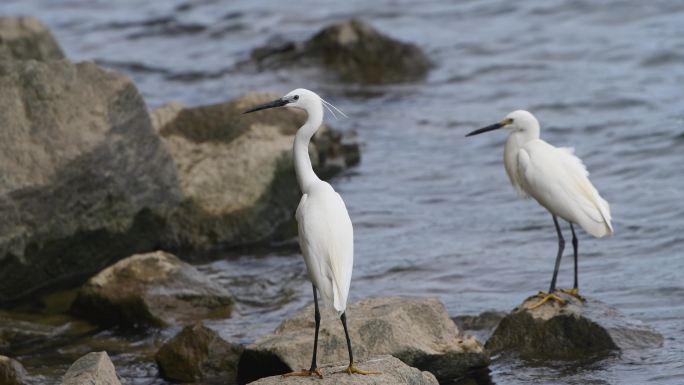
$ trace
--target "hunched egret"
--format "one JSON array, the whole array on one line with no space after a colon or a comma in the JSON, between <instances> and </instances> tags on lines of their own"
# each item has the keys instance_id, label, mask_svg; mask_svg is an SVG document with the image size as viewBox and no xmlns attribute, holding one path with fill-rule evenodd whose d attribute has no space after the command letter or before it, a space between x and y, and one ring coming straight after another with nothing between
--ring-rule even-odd
<instances>
[{"instance_id":1,"label":"hunched egret","mask_svg":"<svg viewBox=\"0 0 684 385\"><path fill-rule=\"evenodd\" d=\"M323 376L317 366L317 348L320 323L320 314L317 295L317 290L321 295L324 303L338 312L344 329L349 357L348 374L378 374L361 370L355 367L350 339L347 326L345 309L351 280L353 265L353 227L344 202L339 194L326 182L319 179L313 170L308 151L309 142L322 123L324 113L323 106L340 111L313 92L305 89L296 89L279 99L251 108L243 113L248 113L276 107L285 107L303 109L307 114L307 120L297 132L294 141L294 163L297 180L303 194L295 215L298 224L299 242L309 276L313 286L315 333L312 360L310 369L286 374L286 376Z\"/></svg>"},{"instance_id":2,"label":"hunched egret","mask_svg":"<svg viewBox=\"0 0 684 385\"><path fill-rule=\"evenodd\" d=\"M541 300L530 308L534 308L551 299L564 303L562 299L553 294L556 290L556 280L565 243L557 218L560 217L569 222L572 235L574 262L574 282L573 289L561 290L567 293L579 297L578 280L578 243L573 224L578 224L588 233L598 238L613 234L609 205L600 195L588 179L589 174L580 158L575 156L572 148L557 148L540 139L540 126L536 118L529 111L517 110L507 115L502 121L471 132L465 136L471 136L502 128L508 128L511 132L506 142L504 152L504 163L506 171L515 190L523 197L530 196L551 213L558 237L558 249L549 293L540 292Z\"/></svg>"}]
</instances>

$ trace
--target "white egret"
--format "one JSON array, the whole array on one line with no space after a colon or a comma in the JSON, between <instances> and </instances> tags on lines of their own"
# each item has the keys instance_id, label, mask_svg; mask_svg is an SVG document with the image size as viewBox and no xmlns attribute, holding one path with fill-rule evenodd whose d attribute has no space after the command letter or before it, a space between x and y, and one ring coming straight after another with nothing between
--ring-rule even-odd
<instances>
[{"instance_id":1,"label":"white egret","mask_svg":"<svg viewBox=\"0 0 684 385\"><path fill-rule=\"evenodd\" d=\"M309 115L303 126L297 131L294 141L294 163L297 180L303 194L295 215L298 223L299 243L305 262L309 278L313 285L315 332L311 369L288 373L287 376L311 376L316 375L322 378L316 359L320 319L317 291L321 294L324 303L338 312L344 329L349 357L348 374L376 374L376 372L366 372L355 367L350 337L347 328L345 309L352 275L353 261L353 227L344 202L339 194L326 182L319 179L313 170L308 151L309 142L322 123L324 114L323 103L341 113L338 109L323 100L314 92L304 89L296 89L279 99L255 107L244 112L249 113L275 107L285 107L302 109Z\"/></svg>"},{"instance_id":2,"label":"white egret","mask_svg":"<svg viewBox=\"0 0 684 385\"><path fill-rule=\"evenodd\" d=\"M540 139L540 126L536 118L528 111L518 110L507 115L501 122L470 132L466 137L502 128L508 128L511 132L506 142L504 152L504 163L506 171L513 186L522 197L530 196L551 213L558 237L558 249L549 293L540 292L541 300L531 308L536 307L551 299L564 303L562 299L554 295L559 267L565 243L557 218L560 217L570 223L574 257L574 288L562 291L579 297L578 280L578 243L573 224L578 224L588 233L598 238L613 234L609 205L600 195L588 179L589 174L580 158L575 156L572 148L557 148Z\"/></svg>"}]
</instances>

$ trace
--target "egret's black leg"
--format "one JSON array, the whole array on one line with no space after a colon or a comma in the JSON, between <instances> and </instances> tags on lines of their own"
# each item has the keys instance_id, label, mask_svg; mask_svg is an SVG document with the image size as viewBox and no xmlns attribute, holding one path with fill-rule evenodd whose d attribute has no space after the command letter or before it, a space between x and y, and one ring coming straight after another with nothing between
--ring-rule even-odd
<instances>
[{"instance_id":1,"label":"egret's black leg","mask_svg":"<svg viewBox=\"0 0 684 385\"><path fill-rule=\"evenodd\" d=\"M574 257L574 283L573 288L578 290L578 241L575 233L574 228L572 223L570 223L570 227L572 232L572 241Z\"/></svg>"},{"instance_id":2,"label":"egret's black leg","mask_svg":"<svg viewBox=\"0 0 684 385\"><path fill-rule=\"evenodd\" d=\"M367 371L361 370L355 367L354 364L351 342L346 322L346 313L343 312L340 317L344 330L348 349L349 357L349 365L346 371L349 374L358 374L365 375L376 374L380 374L380 372Z\"/></svg>"},{"instance_id":3,"label":"egret's black leg","mask_svg":"<svg viewBox=\"0 0 684 385\"><path fill-rule=\"evenodd\" d=\"M340 317L344 330L348 349L349 358L349 362L350 362L349 366L352 367L354 362L353 357L351 342L346 322L346 313L343 312L341 316Z\"/></svg>"},{"instance_id":4,"label":"egret's black leg","mask_svg":"<svg viewBox=\"0 0 684 385\"><path fill-rule=\"evenodd\" d=\"M554 222L558 237L558 249L552 280L550 285L549 294L553 293L556 289L556 284L557 276L559 271L561 259L565 246L565 242L556 216L552 215L553 220Z\"/></svg>"},{"instance_id":5,"label":"egret's black leg","mask_svg":"<svg viewBox=\"0 0 684 385\"><path fill-rule=\"evenodd\" d=\"M320 316L319 307L317 299L317 288L313 285L313 291L315 310L315 334L313 351L311 367L310 371L315 371L317 368L317 349L318 339L320 324L321 317Z\"/></svg>"},{"instance_id":6,"label":"egret's black leg","mask_svg":"<svg viewBox=\"0 0 684 385\"><path fill-rule=\"evenodd\" d=\"M289 373L282 375L286 377L295 376L304 376L306 377L315 375L321 378L323 378L321 371L317 367L317 349L318 339L320 324L321 317L320 316L319 307L317 299L317 290L314 284L313 287L313 291L315 310L315 334L313 352L311 366L310 370L303 369L300 371Z\"/></svg>"}]
</instances>

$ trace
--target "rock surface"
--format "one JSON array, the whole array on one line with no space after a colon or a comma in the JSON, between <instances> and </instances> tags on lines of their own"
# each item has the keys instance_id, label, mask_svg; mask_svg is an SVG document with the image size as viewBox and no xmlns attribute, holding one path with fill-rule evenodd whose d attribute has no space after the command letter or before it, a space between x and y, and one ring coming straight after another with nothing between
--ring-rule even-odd
<instances>
[{"instance_id":1,"label":"rock surface","mask_svg":"<svg viewBox=\"0 0 684 385\"><path fill-rule=\"evenodd\" d=\"M237 366L243 350L242 346L232 344L224 340L214 331L199 323L191 326L187 326L178 334L168 341L160 348L155 357L163 377L168 380L182 382L195 382L205 380L209 382L220 380L225 383L234 384L237 380Z\"/></svg>"},{"instance_id":2,"label":"rock surface","mask_svg":"<svg viewBox=\"0 0 684 385\"><path fill-rule=\"evenodd\" d=\"M499 323L507 314L504 312L489 310L476 315L467 315L454 317L453 320L461 331L475 337L483 343L487 341L496 328Z\"/></svg>"},{"instance_id":3,"label":"rock surface","mask_svg":"<svg viewBox=\"0 0 684 385\"><path fill-rule=\"evenodd\" d=\"M157 252L134 255L122 260L100 272L85 283L80 289L71 307L71 313L106 326L116 325L125 327L148 326L164 326L179 323L187 323L204 318L229 316L234 300L228 291L210 280L192 266L167 253L159 251Z\"/></svg>"},{"instance_id":4,"label":"rock surface","mask_svg":"<svg viewBox=\"0 0 684 385\"><path fill-rule=\"evenodd\" d=\"M453 379L461 376L470 369L488 365L489 359L483 348L474 338L462 335L447 313L443 305L438 300L390 297L369 299L350 305L347 311L348 324L355 357L360 360L380 354L391 354L410 366L429 371L441 380ZM240 377L246 380L252 380L268 375L273 375L309 367L314 333L313 306L309 306L282 323L273 334L261 338L254 344L247 347L240 363ZM337 315L329 311L323 311L318 350L319 364L342 361L348 358L343 329Z\"/></svg>"},{"instance_id":5,"label":"rock surface","mask_svg":"<svg viewBox=\"0 0 684 385\"><path fill-rule=\"evenodd\" d=\"M26 382L27 373L23 366L17 361L11 358L4 356L0 355L0 384L5 385L24 385Z\"/></svg>"},{"instance_id":6,"label":"rock surface","mask_svg":"<svg viewBox=\"0 0 684 385\"><path fill-rule=\"evenodd\" d=\"M252 60L262 67L269 68L289 63L304 64L316 64L336 74L342 81L373 84L393 83L420 80L425 77L432 65L429 59L416 45L398 41L379 32L367 23L353 19L334 24L323 29L309 40L301 45L290 42L281 42L253 51Z\"/></svg>"},{"instance_id":7,"label":"rock surface","mask_svg":"<svg viewBox=\"0 0 684 385\"><path fill-rule=\"evenodd\" d=\"M61 385L121 385L114 366L106 352L91 352L80 358L72 364L64 376Z\"/></svg>"},{"instance_id":8,"label":"rock surface","mask_svg":"<svg viewBox=\"0 0 684 385\"><path fill-rule=\"evenodd\" d=\"M314 383L320 385L439 385L438 381L431 373L408 366L395 357L386 355L373 358L357 363L358 368L369 371L381 372L380 374L366 375L349 375L345 372L338 373L346 369L347 363L340 362L337 366L321 366L323 379L304 377L284 377L280 375L263 378L250 384L255 385L310 385Z\"/></svg>"},{"instance_id":9,"label":"rock surface","mask_svg":"<svg viewBox=\"0 0 684 385\"><path fill-rule=\"evenodd\" d=\"M14 17L0 16L0 62L11 59L16 60L34 60L43 61L64 59L64 55L62 50L47 27L35 18L26 16L18 17Z\"/></svg>"},{"instance_id":10,"label":"rock surface","mask_svg":"<svg viewBox=\"0 0 684 385\"><path fill-rule=\"evenodd\" d=\"M585 302L564 293L555 293L568 302L562 306L554 301L549 301L532 311L527 308L539 301L537 296L529 297L502 320L486 344L486 348L493 353L504 352L518 352L522 357L550 359L579 359L597 355L601 355L617 350L635 349L661 346L664 338L650 327L640 322L627 319L622 313L597 300L589 299Z\"/></svg>"},{"instance_id":11,"label":"rock surface","mask_svg":"<svg viewBox=\"0 0 684 385\"><path fill-rule=\"evenodd\" d=\"M136 252L154 249L161 235L160 218L166 206L176 204L179 195L173 162L151 125L145 104L132 82L125 76L105 70L92 63L73 64L60 60L47 62L25 61L0 62L0 218L0 302L16 299L44 286L67 280L82 279L119 259Z\"/></svg>"},{"instance_id":12,"label":"rock surface","mask_svg":"<svg viewBox=\"0 0 684 385\"><path fill-rule=\"evenodd\" d=\"M303 112L283 108L243 116L243 111L252 106L276 98L272 95L249 95L230 102L215 105L189 108L176 103L167 105L152 113L152 120L174 160L183 202L169 216L169 230L164 241L164 246L205 248L221 244L230 246L276 239L294 235L287 226L292 220L301 195L295 178L291 151L294 134L306 118ZM345 147L338 134L325 127L315 136L311 151L314 166L322 178L358 162L358 146Z\"/></svg>"}]
</instances>

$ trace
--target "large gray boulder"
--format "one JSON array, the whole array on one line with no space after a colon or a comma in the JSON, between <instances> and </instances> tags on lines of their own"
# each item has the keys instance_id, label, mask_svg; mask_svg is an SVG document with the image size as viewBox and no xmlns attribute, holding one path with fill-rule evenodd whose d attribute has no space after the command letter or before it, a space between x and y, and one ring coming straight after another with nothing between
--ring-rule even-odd
<instances>
[{"instance_id":1,"label":"large gray boulder","mask_svg":"<svg viewBox=\"0 0 684 385\"><path fill-rule=\"evenodd\" d=\"M22 365L17 361L11 358L4 356L0 355L0 385L23 385L27 383L27 375L26 371Z\"/></svg>"},{"instance_id":2,"label":"large gray boulder","mask_svg":"<svg viewBox=\"0 0 684 385\"><path fill-rule=\"evenodd\" d=\"M61 385L121 385L114 366L107 353L103 352L91 352L80 358L72 364L64 376Z\"/></svg>"},{"instance_id":3,"label":"large gray boulder","mask_svg":"<svg viewBox=\"0 0 684 385\"><path fill-rule=\"evenodd\" d=\"M181 323L190 323L205 318L230 316L234 299L227 290L212 281L192 266L167 253L159 251L157 252L134 255L122 260L102 271L90 279L80 288L71 308L72 313L105 326L117 325L124 327L150 326L159 327Z\"/></svg>"},{"instance_id":4,"label":"large gray boulder","mask_svg":"<svg viewBox=\"0 0 684 385\"><path fill-rule=\"evenodd\" d=\"M51 33L48 28L35 18L27 16L14 17L4 16L0 16L0 62L10 60L29 60L31 59L40 61L57 60L64 58L64 53Z\"/></svg>"},{"instance_id":5,"label":"large gray boulder","mask_svg":"<svg viewBox=\"0 0 684 385\"><path fill-rule=\"evenodd\" d=\"M170 340L164 343L155 356L156 361L159 366L162 377L169 380L179 382L194 382L203 381L233 384L237 382L237 369L239 360L243 350L241 345L232 344L224 340L214 331L201 324L197 323L186 327Z\"/></svg>"},{"instance_id":6,"label":"large gray boulder","mask_svg":"<svg viewBox=\"0 0 684 385\"><path fill-rule=\"evenodd\" d=\"M254 385L310 385L314 383L318 385L439 385L438 381L431 373L410 367L395 357L385 355L371 358L357 363L358 368L368 371L378 372L381 374L363 375L350 375L344 372L348 364L340 362L336 365L325 365L320 368L324 378L296 377L284 377L280 375L263 378L249 384Z\"/></svg>"},{"instance_id":7,"label":"large gray boulder","mask_svg":"<svg viewBox=\"0 0 684 385\"><path fill-rule=\"evenodd\" d=\"M145 104L133 83L126 76L105 70L92 63L73 64L63 60L50 62L22 61L0 61L0 191L0 302L15 299L44 286L85 277L121 258L136 252L154 249L162 235L161 220L166 207L175 205L179 197L178 184L172 160L152 127Z\"/></svg>"},{"instance_id":8,"label":"large gray boulder","mask_svg":"<svg viewBox=\"0 0 684 385\"><path fill-rule=\"evenodd\" d=\"M589 298L584 302L569 294L555 293L567 302L563 305L552 300L532 310L528 309L540 299L536 296L530 297L500 321L496 329L485 345L492 353L515 352L526 358L543 359L581 359L593 356L600 356L614 351L657 347L662 345L663 337L650 327L638 321L630 320L617 310L597 300Z\"/></svg>"},{"instance_id":9,"label":"large gray boulder","mask_svg":"<svg viewBox=\"0 0 684 385\"><path fill-rule=\"evenodd\" d=\"M252 61L262 68L271 68L284 65L317 65L335 74L341 80L347 82L376 84L415 81L424 78L432 66L431 62L419 47L413 44L398 41L381 33L363 21L351 19L328 26L302 44L278 41L252 52Z\"/></svg>"},{"instance_id":10,"label":"large gray boulder","mask_svg":"<svg viewBox=\"0 0 684 385\"><path fill-rule=\"evenodd\" d=\"M182 200L169 216L168 230L163 244L168 247L183 247L206 248L221 244L230 246L285 238L294 235L292 221L300 196L293 168L292 145L295 133L306 118L303 112L283 108L243 116L243 111L256 104L275 99L275 95L259 95L253 94L222 104L189 108L176 103L167 105L152 113L152 120L173 160L178 177ZM338 134L324 126L310 148L316 170L321 177L331 176L343 168L358 162L358 146L345 146Z\"/></svg>"},{"instance_id":11,"label":"large gray boulder","mask_svg":"<svg viewBox=\"0 0 684 385\"><path fill-rule=\"evenodd\" d=\"M347 314L349 330L353 345L355 358L363 360L376 355L389 354L416 368L429 371L441 380L450 380L461 376L471 369L487 366L489 362L488 354L474 338L462 335L449 317L443 304L434 299L422 299L387 297L363 300L348 307ZM314 324L313 307L309 306L282 323L273 334L261 338L247 347L240 363L240 377L249 380L309 367L313 343ZM347 359L347 349L343 330L337 314L327 311L323 311L319 340L318 355L320 363L337 362Z\"/></svg>"}]
</instances>

